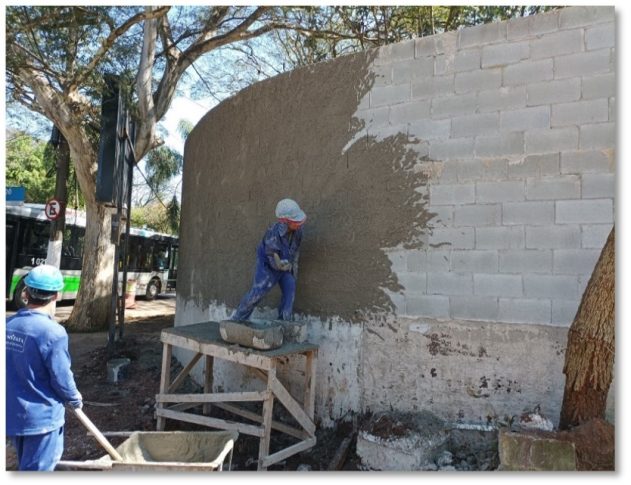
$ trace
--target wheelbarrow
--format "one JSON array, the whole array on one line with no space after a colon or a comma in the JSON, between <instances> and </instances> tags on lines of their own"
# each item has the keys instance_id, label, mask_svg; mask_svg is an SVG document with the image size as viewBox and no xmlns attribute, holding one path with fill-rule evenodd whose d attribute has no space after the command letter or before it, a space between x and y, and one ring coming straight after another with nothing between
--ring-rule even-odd
<instances>
[{"instance_id":1,"label":"wheelbarrow","mask_svg":"<svg viewBox=\"0 0 631 485\"><path fill-rule=\"evenodd\" d=\"M59 461L57 469L66 469L129 471L223 471L224 460L228 457L228 470L230 470L234 444L238 436L237 431L163 432L141 432L121 433L129 437L115 449L107 439L80 409L73 410L81 422L109 454L96 460L76 461Z\"/></svg>"}]
</instances>

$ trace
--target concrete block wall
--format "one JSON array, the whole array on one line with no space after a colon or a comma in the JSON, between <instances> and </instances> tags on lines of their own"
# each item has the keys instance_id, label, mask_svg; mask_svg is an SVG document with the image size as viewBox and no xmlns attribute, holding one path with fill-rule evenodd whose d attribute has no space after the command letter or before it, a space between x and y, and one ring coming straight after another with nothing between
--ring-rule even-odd
<instances>
[{"instance_id":1,"label":"concrete block wall","mask_svg":"<svg viewBox=\"0 0 631 485\"><path fill-rule=\"evenodd\" d=\"M537 16L479 26L393 45L287 73L248 88L207 113L188 138L185 150L176 325L228 318L251 282L254 250L279 198L295 197L308 214L295 309L297 318L309 321L309 340L320 345L316 390L316 413L319 424L332 425L351 411L429 410L449 421L492 423L538 405L555 422L558 418L564 385L563 366L567 330L614 220L615 200L615 20L613 7L572 7ZM245 371L221 364L215 365L215 386L224 391L249 389L257 380ZM279 371L297 397L301 393L298 361ZM277 291L257 308L253 318L276 318ZM176 353L185 362L187 353Z\"/></svg>"},{"instance_id":2,"label":"concrete block wall","mask_svg":"<svg viewBox=\"0 0 631 485\"><path fill-rule=\"evenodd\" d=\"M391 57L392 49L381 49L378 60L381 82L369 92L356 116L365 121L371 134L397 127L427 146L429 161L420 162L429 178L429 211L435 215L430 221L429 245L421 254L402 251L391 256L407 262L396 273L403 287L397 308L400 315L441 318L568 326L575 315L583 290L614 221L615 123L609 106L615 102L615 20L613 7L572 7L532 17L475 27L396 45L397 57ZM445 264L431 267L432 256L439 249ZM409 66L403 76L400 64Z\"/></svg>"}]
</instances>

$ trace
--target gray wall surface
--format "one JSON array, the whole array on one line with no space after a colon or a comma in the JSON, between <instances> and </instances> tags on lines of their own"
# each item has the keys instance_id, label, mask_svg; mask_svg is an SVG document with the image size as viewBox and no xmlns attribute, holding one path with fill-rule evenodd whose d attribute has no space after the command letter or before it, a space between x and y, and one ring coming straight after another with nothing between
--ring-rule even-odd
<instances>
[{"instance_id":1,"label":"gray wall surface","mask_svg":"<svg viewBox=\"0 0 631 485\"><path fill-rule=\"evenodd\" d=\"M185 150L181 232L181 253L176 320L178 325L228 317L251 283L255 247L273 218L275 204L281 197L295 198L307 213L296 305L297 317L311 322L310 339L320 344L317 413L324 424L343 417L348 410L429 409L455 421L488 422L539 404L556 421L565 384L562 369L567 331L614 219L615 123L615 20L613 7L572 7L532 17L480 26L388 46L305 68L253 85L209 112L189 136ZM217 385L238 388L245 376L220 366L216 372ZM274 317L279 292L274 292L254 315L260 318Z\"/></svg>"}]
</instances>

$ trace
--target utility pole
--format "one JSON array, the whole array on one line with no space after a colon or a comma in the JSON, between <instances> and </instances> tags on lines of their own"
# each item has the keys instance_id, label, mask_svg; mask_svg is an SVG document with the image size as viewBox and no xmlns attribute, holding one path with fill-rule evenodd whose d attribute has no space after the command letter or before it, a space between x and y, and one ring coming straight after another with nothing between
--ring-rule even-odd
<instances>
[{"instance_id":1,"label":"utility pole","mask_svg":"<svg viewBox=\"0 0 631 485\"><path fill-rule=\"evenodd\" d=\"M47 253L46 263L59 269L61 265L61 259L63 239L65 224L65 213L67 201L67 182L69 171L70 159L69 146L66 139L56 126L53 126L50 143L56 150L56 170L55 199L60 202L61 206L59 217L51 222L51 229Z\"/></svg>"}]
</instances>

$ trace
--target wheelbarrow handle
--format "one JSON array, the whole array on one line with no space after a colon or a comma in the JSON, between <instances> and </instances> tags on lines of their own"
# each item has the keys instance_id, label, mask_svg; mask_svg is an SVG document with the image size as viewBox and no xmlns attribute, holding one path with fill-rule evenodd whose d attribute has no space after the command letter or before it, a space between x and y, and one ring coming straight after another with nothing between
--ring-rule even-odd
<instances>
[{"instance_id":1,"label":"wheelbarrow handle","mask_svg":"<svg viewBox=\"0 0 631 485\"><path fill-rule=\"evenodd\" d=\"M85 414L81 409L77 408L72 408L75 414L84 426L94 435L97 440L114 460L119 461L123 461L123 459L116 449L111 445L107 439L98 429L93 423Z\"/></svg>"}]
</instances>

